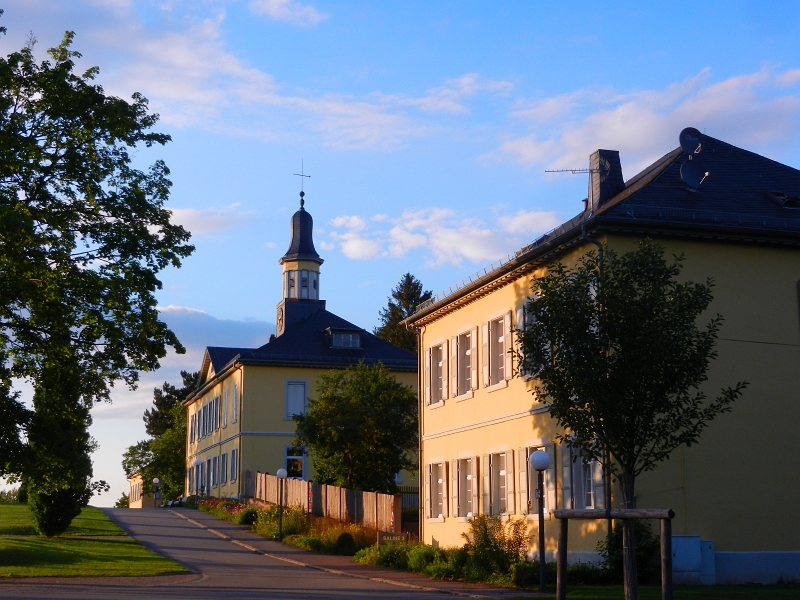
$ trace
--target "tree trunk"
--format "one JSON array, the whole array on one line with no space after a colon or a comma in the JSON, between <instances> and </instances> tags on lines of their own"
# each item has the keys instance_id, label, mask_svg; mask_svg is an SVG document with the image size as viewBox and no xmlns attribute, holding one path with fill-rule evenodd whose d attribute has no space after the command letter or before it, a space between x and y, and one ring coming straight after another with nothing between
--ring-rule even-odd
<instances>
[{"instance_id":1,"label":"tree trunk","mask_svg":"<svg viewBox=\"0 0 800 600\"><path fill-rule=\"evenodd\" d=\"M635 521L630 519L623 519L623 551L624 585L625 600L638 600L638 584L635 541ZM623 501L625 508L635 508L634 493L634 477L627 473L623 473L621 479L622 483Z\"/></svg>"}]
</instances>

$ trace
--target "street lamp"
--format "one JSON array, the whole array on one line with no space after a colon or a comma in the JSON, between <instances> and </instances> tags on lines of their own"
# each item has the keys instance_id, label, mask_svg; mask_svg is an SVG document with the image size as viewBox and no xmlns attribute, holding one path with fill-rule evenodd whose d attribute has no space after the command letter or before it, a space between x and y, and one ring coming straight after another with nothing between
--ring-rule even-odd
<instances>
[{"instance_id":1,"label":"street lamp","mask_svg":"<svg viewBox=\"0 0 800 600\"><path fill-rule=\"evenodd\" d=\"M538 486L536 493L538 500L539 534L539 555L540 567L539 571L540 585L540 591L544 593L545 589L546 570L545 561L544 508L545 491L544 488L544 471L550 467L550 458L548 454L541 450L536 450L530 457L530 466L537 472Z\"/></svg>"},{"instance_id":2,"label":"street lamp","mask_svg":"<svg viewBox=\"0 0 800 600\"><path fill-rule=\"evenodd\" d=\"M154 485L155 489L154 497L155 503L156 508L160 506L161 495L160 490L162 481L156 476L152 481Z\"/></svg>"},{"instance_id":3,"label":"street lamp","mask_svg":"<svg viewBox=\"0 0 800 600\"><path fill-rule=\"evenodd\" d=\"M278 540L282 542L282 522L283 502L284 484L286 478L288 474L286 469L282 468L277 470L276 475L279 480L279 525Z\"/></svg>"}]
</instances>

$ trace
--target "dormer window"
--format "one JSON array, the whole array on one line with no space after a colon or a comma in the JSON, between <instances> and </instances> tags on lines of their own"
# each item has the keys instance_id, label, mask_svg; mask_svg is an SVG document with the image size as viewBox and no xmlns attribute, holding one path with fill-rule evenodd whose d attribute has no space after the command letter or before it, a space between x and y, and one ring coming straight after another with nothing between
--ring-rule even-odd
<instances>
[{"instance_id":1,"label":"dormer window","mask_svg":"<svg viewBox=\"0 0 800 600\"><path fill-rule=\"evenodd\" d=\"M360 348L360 334L355 332L332 332L332 346L338 348Z\"/></svg>"},{"instance_id":2,"label":"dormer window","mask_svg":"<svg viewBox=\"0 0 800 600\"><path fill-rule=\"evenodd\" d=\"M782 191L768 191L766 193L767 197L774 201L780 206L784 208L796 209L800 208L800 198L798 197L789 195Z\"/></svg>"}]
</instances>

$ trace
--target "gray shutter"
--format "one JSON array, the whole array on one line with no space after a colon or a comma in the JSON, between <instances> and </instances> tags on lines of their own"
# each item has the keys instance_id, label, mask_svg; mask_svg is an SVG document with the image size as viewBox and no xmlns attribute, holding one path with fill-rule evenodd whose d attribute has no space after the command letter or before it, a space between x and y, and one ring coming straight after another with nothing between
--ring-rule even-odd
<instances>
[{"instance_id":1,"label":"gray shutter","mask_svg":"<svg viewBox=\"0 0 800 600\"><path fill-rule=\"evenodd\" d=\"M489 367L489 337L490 335L488 322L484 322L481 326L481 353L482 375L482 382L484 387L489 387L491 384L489 377L490 372Z\"/></svg>"},{"instance_id":2,"label":"gray shutter","mask_svg":"<svg viewBox=\"0 0 800 600\"><path fill-rule=\"evenodd\" d=\"M441 400L445 400L449 397L448 390L448 380L449 376L448 365L448 341L444 340L442 343L440 353L442 368L442 381Z\"/></svg>"},{"instance_id":3,"label":"gray shutter","mask_svg":"<svg viewBox=\"0 0 800 600\"><path fill-rule=\"evenodd\" d=\"M504 376L506 380L510 380L513 376L513 363L512 359L513 355L512 334L512 314L510 310L504 317L503 322L504 329L503 333L504 365Z\"/></svg>"},{"instance_id":4,"label":"gray shutter","mask_svg":"<svg viewBox=\"0 0 800 600\"><path fill-rule=\"evenodd\" d=\"M426 465L425 474L424 502L425 518L431 518L431 510L432 500L431 496L432 488L431 484L432 476L432 465Z\"/></svg>"},{"instance_id":5,"label":"gray shutter","mask_svg":"<svg viewBox=\"0 0 800 600\"><path fill-rule=\"evenodd\" d=\"M605 489L602 465L595 460L594 465L593 480L594 478L595 506L596 509L605 509Z\"/></svg>"},{"instance_id":6,"label":"gray shutter","mask_svg":"<svg viewBox=\"0 0 800 600\"><path fill-rule=\"evenodd\" d=\"M528 477L529 454L527 448L519 448L517 451L517 465L518 479L519 501L519 510L520 514L529 514Z\"/></svg>"},{"instance_id":7,"label":"gray shutter","mask_svg":"<svg viewBox=\"0 0 800 600\"><path fill-rule=\"evenodd\" d=\"M441 462L442 488L442 517L448 517L449 515L448 489L449 488L448 481L448 461Z\"/></svg>"},{"instance_id":8,"label":"gray shutter","mask_svg":"<svg viewBox=\"0 0 800 600\"><path fill-rule=\"evenodd\" d=\"M425 362L423 367L424 389L424 399L425 405L430 405L431 401L431 379L433 371L432 372L431 355L431 348L427 348L425 351Z\"/></svg>"},{"instance_id":9,"label":"gray shutter","mask_svg":"<svg viewBox=\"0 0 800 600\"><path fill-rule=\"evenodd\" d=\"M514 453L513 449L506 452L506 458L505 462L506 466L506 500L507 514L511 515L516 513L515 508L515 486Z\"/></svg>"},{"instance_id":10,"label":"gray shutter","mask_svg":"<svg viewBox=\"0 0 800 600\"><path fill-rule=\"evenodd\" d=\"M471 387L474 390L478 388L478 332L477 327L470 330L470 365L471 371L470 375Z\"/></svg>"},{"instance_id":11,"label":"gray shutter","mask_svg":"<svg viewBox=\"0 0 800 600\"><path fill-rule=\"evenodd\" d=\"M450 381L451 382L450 389L451 396L455 397L466 390L458 390L458 373L459 369L458 352L458 337L453 337L450 341L450 359L449 366L451 374Z\"/></svg>"},{"instance_id":12,"label":"gray shutter","mask_svg":"<svg viewBox=\"0 0 800 600\"><path fill-rule=\"evenodd\" d=\"M478 456L473 456L471 462L472 492L472 516L476 516L480 514L479 507L480 492L479 491L478 464Z\"/></svg>"},{"instance_id":13,"label":"gray shutter","mask_svg":"<svg viewBox=\"0 0 800 600\"><path fill-rule=\"evenodd\" d=\"M550 443L545 445L545 451L548 455L550 459L550 465L546 471L546 482L545 486L546 492L546 507L548 512L550 512L556 508L556 476L557 470L556 466L555 443Z\"/></svg>"},{"instance_id":14,"label":"gray shutter","mask_svg":"<svg viewBox=\"0 0 800 600\"><path fill-rule=\"evenodd\" d=\"M522 305L515 308L515 330L524 330L525 324L524 320L525 318L524 305Z\"/></svg>"},{"instance_id":15,"label":"gray shutter","mask_svg":"<svg viewBox=\"0 0 800 600\"><path fill-rule=\"evenodd\" d=\"M482 509L481 513L485 515L492 515L491 498L491 459L490 455L486 454L482 458Z\"/></svg>"},{"instance_id":16,"label":"gray shutter","mask_svg":"<svg viewBox=\"0 0 800 600\"><path fill-rule=\"evenodd\" d=\"M570 447L568 443L563 442L560 449L561 454L562 474L562 508L567 509L578 508L572 506L571 500L572 496L573 466L570 456Z\"/></svg>"},{"instance_id":17,"label":"gray shutter","mask_svg":"<svg viewBox=\"0 0 800 600\"><path fill-rule=\"evenodd\" d=\"M451 489L450 489L452 501L452 516L457 517L460 515L459 508L459 460L451 460L450 474L451 478Z\"/></svg>"}]
</instances>

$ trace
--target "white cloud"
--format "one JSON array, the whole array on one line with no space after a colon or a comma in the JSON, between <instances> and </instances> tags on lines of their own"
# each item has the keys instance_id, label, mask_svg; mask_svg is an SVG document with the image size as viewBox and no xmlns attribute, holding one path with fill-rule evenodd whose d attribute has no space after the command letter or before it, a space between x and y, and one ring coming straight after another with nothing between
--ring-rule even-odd
<instances>
[{"instance_id":1,"label":"white cloud","mask_svg":"<svg viewBox=\"0 0 800 600\"><path fill-rule=\"evenodd\" d=\"M510 116L530 127L530 132L524 135L510 135L492 152L482 158L489 160L504 160L509 158L526 165L542 165L547 168L585 167L590 153L599 148L618 149L621 153L626 176L631 176L677 145L677 133L686 126L693 126L711 135L741 146L755 149L780 147L792 143L800 133L800 94L786 88L800 84L800 69L778 73L766 67L756 72L728 78L719 82L711 82L711 69L704 69L695 75L661 89L639 91L623 94L607 89L588 88L549 98L517 102Z\"/></svg>"},{"instance_id":2,"label":"white cloud","mask_svg":"<svg viewBox=\"0 0 800 600\"><path fill-rule=\"evenodd\" d=\"M332 225L346 232L332 231L330 236L338 245L345 256L352 259L363 260L382 258L398 258L415 251L425 252L424 260L427 266L439 266L449 264L460 264L465 260L476 263L494 260L517 249L541 234L557 226L561 222L555 213L534 210L528 211L522 210L513 215L503 215L496 218L494 223L487 223L484 219L472 217L447 209L434 207L418 210L406 210L397 218L373 219L371 224L359 217L350 215L338 217L332 221ZM387 229L380 226L385 222Z\"/></svg>"},{"instance_id":3,"label":"white cloud","mask_svg":"<svg viewBox=\"0 0 800 600\"><path fill-rule=\"evenodd\" d=\"M194 235L208 234L232 228L241 222L250 213L239 210L240 204L235 203L223 208L208 208L204 209L176 208L171 209L173 216L173 221L181 225Z\"/></svg>"},{"instance_id":4,"label":"white cloud","mask_svg":"<svg viewBox=\"0 0 800 600\"><path fill-rule=\"evenodd\" d=\"M249 7L254 13L266 15L271 18L292 23L303 26L307 26L314 25L328 18L328 15L320 13L312 6L303 4L290 0L251 0Z\"/></svg>"}]
</instances>

